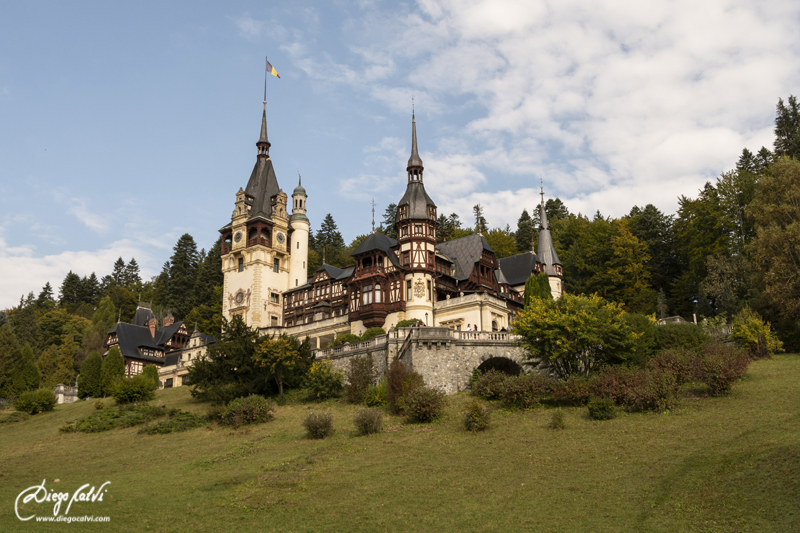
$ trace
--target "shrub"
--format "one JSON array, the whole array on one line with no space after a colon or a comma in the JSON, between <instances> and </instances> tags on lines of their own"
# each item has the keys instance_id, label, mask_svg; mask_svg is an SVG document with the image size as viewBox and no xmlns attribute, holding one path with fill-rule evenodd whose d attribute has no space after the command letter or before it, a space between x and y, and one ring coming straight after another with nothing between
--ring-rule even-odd
<instances>
[{"instance_id":1,"label":"shrub","mask_svg":"<svg viewBox=\"0 0 800 533\"><path fill-rule=\"evenodd\" d=\"M346 373L347 381L345 388L345 394L348 401L354 404L359 404L363 402L367 389L374 382L376 375L371 354L365 357L361 356L351 359Z\"/></svg>"},{"instance_id":2,"label":"shrub","mask_svg":"<svg viewBox=\"0 0 800 533\"><path fill-rule=\"evenodd\" d=\"M56 404L56 399L53 390L45 388L41 388L36 390L23 392L14 403L14 408L19 411L34 415L46 411L52 411Z\"/></svg>"},{"instance_id":3,"label":"shrub","mask_svg":"<svg viewBox=\"0 0 800 533\"><path fill-rule=\"evenodd\" d=\"M445 396L443 392L428 387L422 386L411 390L405 398L404 403L405 412L411 421L418 422L430 422L442 415L445 404Z\"/></svg>"},{"instance_id":4,"label":"shrub","mask_svg":"<svg viewBox=\"0 0 800 533\"><path fill-rule=\"evenodd\" d=\"M571 376L564 380L553 382L550 386L550 393L552 401L557 405L566 406L582 406L587 404L591 395L589 380L581 376Z\"/></svg>"},{"instance_id":5,"label":"shrub","mask_svg":"<svg viewBox=\"0 0 800 533\"><path fill-rule=\"evenodd\" d=\"M140 374L130 378L126 378L116 381L111 390L111 394L118 404L146 402L154 398L155 392L157 385L148 377Z\"/></svg>"},{"instance_id":6,"label":"shrub","mask_svg":"<svg viewBox=\"0 0 800 533\"><path fill-rule=\"evenodd\" d=\"M468 388L474 391L474 386L483 374L483 373L478 367L474 368L468 381Z\"/></svg>"},{"instance_id":7,"label":"shrub","mask_svg":"<svg viewBox=\"0 0 800 533\"><path fill-rule=\"evenodd\" d=\"M383 422L383 415L381 409L359 409L354 418L354 423L357 433L362 436L381 432Z\"/></svg>"},{"instance_id":8,"label":"shrub","mask_svg":"<svg viewBox=\"0 0 800 533\"><path fill-rule=\"evenodd\" d=\"M60 428L61 432L79 432L92 433L105 431L117 428L125 428L143 424L166 415L167 411L162 407L147 405L130 405L106 408Z\"/></svg>"},{"instance_id":9,"label":"shrub","mask_svg":"<svg viewBox=\"0 0 800 533\"><path fill-rule=\"evenodd\" d=\"M229 402L221 416L221 423L237 428L244 425L268 422L274 418L274 414L275 408L272 402L259 395L251 395L246 397L238 398Z\"/></svg>"},{"instance_id":10,"label":"shrub","mask_svg":"<svg viewBox=\"0 0 800 533\"><path fill-rule=\"evenodd\" d=\"M369 407L379 407L386 404L387 388L387 381L385 377L376 385L370 385L365 392L364 400L364 404Z\"/></svg>"},{"instance_id":11,"label":"shrub","mask_svg":"<svg viewBox=\"0 0 800 533\"><path fill-rule=\"evenodd\" d=\"M341 372L334 368L332 362L327 360L313 362L306 375L305 385L314 399L321 400L341 395L344 387L343 382L343 376Z\"/></svg>"},{"instance_id":12,"label":"shrub","mask_svg":"<svg viewBox=\"0 0 800 533\"><path fill-rule=\"evenodd\" d=\"M623 315L623 320L627 325L637 336L633 353L629 358L630 363L640 367L645 365L648 360L655 354L657 349L656 336L656 329L659 327L656 322L654 317L636 313L630 312Z\"/></svg>"},{"instance_id":13,"label":"shrub","mask_svg":"<svg viewBox=\"0 0 800 533\"><path fill-rule=\"evenodd\" d=\"M334 340L331 343L329 347L335 347L346 344L355 343L361 342L361 337L350 333L344 333L336 336Z\"/></svg>"},{"instance_id":14,"label":"shrub","mask_svg":"<svg viewBox=\"0 0 800 533\"><path fill-rule=\"evenodd\" d=\"M675 376L671 373L652 369L645 370L622 367L605 367L591 382L592 394L598 397L609 399L630 411L663 411L668 409L673 405L677 395L678 384Z\"/></svg>"},{"instance_id":15,"label":"shrub","mask_svg":"<svg viewBox=\"0 0 800 533\"><path fill-rule=\"evenodd\" d=\"M550 429L559 430L563 430L565 427L565 421L564 412L559 408L553 411L549 425Z\"/></svg>"},{"instance_id":16,"label":"shrub","mask_svg":"<svg viewBox=\"0 0 800 533\"><path fill-rule=\"evenodd\" d=\"M95 400L94 406L96 410L101 410L105 408L105 404L103 400L97 400L96 402Z\"/></svg>"},{"instance_id":17,"label":"shrub","mask_svg":"<svg viewBox=\"0 0 800 533\"><path fill-rule=\"evenodd\" d=\"M222 418L225 412L225 407L217 405L212 405L207 409L205 417L207 421L212 422L222 422Z\"/></svg>"},{"instance_id":18,"label":"shrub","mask_svg":"<svg viewBox=\"0 0 800 533\"><path fill-rule=\"evenodd\" d=\"M406 397L411 391L424 386L424 382L422 376L412 370L405 364L395 359L390 365L387 374L387 379L386 400L392 413L401 414L405 412L404 402Z\"/></svg>"},{"instance_id":19,"label":"shrub","mask_svg":"<svg viewBox=\"0 0 800 533\"><path fill-rule=\"evenodd\" d=\"M690 323L668 323L657 327L655 331L655 341L658 350L678 349L699 351L703 346L711 341L710 337L702 328Z\"/></svg>"},{"instance_id":20,"label":"shrub","mask_svg":"<svg viewBox=\"0 0 800 533\"><path fill-rule=\"evenodd\" d=\"M547 395L550 389L550 380L535 371L526 375L524 374L507 378L502 393L502 398L505 403L522 409L530 409L539 406L542 398Z\"/></svg>"},{"instance_id":21,"label":"shrub","mask_svg":"<svg viewBox=\"0 0 800 533\"><path fill-rule=\"evenodd\" d=\"M588 410L590 418L594 420L606 420L613 419L616 415L615 403L611 399L605 398L594 398L588 404Z\"/></svg>"},{"instance_id":22,"label":"shrub","mask_svg":"<svg viewBox=\"0 0 800 533\"><path fill-rule=\"evenodd\" d=\"M204 426L206 422L202 417L189 412L174 409L167 412L168 419L152 425L147 425L139 430L139 433L146 434L165 434L184 431Z\"/></svg>"},{"instance_id":23,"label":"shrub","mask_svg":"<svg viewBox=\"0 0 800 533\"><path fill-rule=\"evenodd\" d=\"M502 398L506 380L510 377L491 368L489 371L482 373L475 383L472 391L474 395L489 400L494 400Z\"/></svg>"},{"instance_id":24,"label":"shrub","mask_svg":"<svg viewBox=\"0 0 800 533\"><path fill-rule=\"evenodd\" d=\"M14 411L2 418L0 418L0 425L8 423L22 422L28 419L31 416L26 412L18 411Z\"/></svg>"},{"instance_id":25,"label":"shrub","mask_svg":"<svg viewBox=\"0 0 800 533\"><path fill-rule=\"evenodd\" d=\"M363 341L367 341L379 336L385 335L386 333L382 328L378 327L373 327L368 329L361 335L360 340Z\"/></svg>"},{"instance_id":26,"label":"shrub","mask_svg":"<svg viewBox=\"0 0 800 533\"><path fill-rule=\"evenodd\" d=\"M145 366L143 370L142 375L149 378L153 382L156 389L159 387L159 378L158 369L155 364L150 364Z\"/></svg>"},{"instance_id":27,"label":"shrub","mask_svg":"<svg viewBox=\"0 0 800 533\"><path fill-rule=\"evenodd\" d=\"M329 411L320 413L312 412L303 420L302 425L306 428L309 439L323 439L334 434L332 413Z\"/></svg>"},{"instance_id":28,"label":"shrub","mask_svg":"<svg viewBox=\"0 0 800 533\"><path fill-rule=\"evenodd\" d=\"M407 320L403 320L398 322L394 328L394 330L398 330L399 328L410 327L414 327L424 324L423 320L417 319L411 319Z\"/></svg>"},{"instance_id":29,"label":"shrub","mask_svg":"<svg viewBox=\"0 0 800 533\"><path fill-rule=\"evenodd\" d=\"M681 349L669 349L661 352L649 362L649 367L655 370L670 373L674 375L678 384L681 385L693 381L697 374L698 365L700 357L699 353L691 350Z\"/></svg>"},{"instance_id":30,"label":"shrub","mask_svg":"<svg viewBox=\"0 0 800 533\"><path fill-rule=\"evenodd\" d=\"M783 344L770 332L770 323L763 321L759 315L748 307L746 307L735 316L732 325L732 337L735 343L742 348L748 351L753 359L769 357L774 353L778 353L783 351Z\"/></svg>"},{"instance_id":31,"label":"shrub","mask_svg":"<svg viewBox=\"0 0 800 533\"><path fill-rule=\"evenodd\" d=\"M750 361L748 355L742 350L733 346L721 344L713 344L705 347L698 371L698 379L707 385L712 395L719 395L729 392L734 382L744 376Z\"/></svg>"},{"instance_id":32,"label":"shrub","mask_svg":"<svg viewBox=\"0 0 800 533\"><path fill-rule=\"evenodd\" d=\"M490 412L487 407L477 402L471 402L462 413L462 422L465 429L472 432L483 431L487 429L490 423Z\"/></svg>"}]
</instances>

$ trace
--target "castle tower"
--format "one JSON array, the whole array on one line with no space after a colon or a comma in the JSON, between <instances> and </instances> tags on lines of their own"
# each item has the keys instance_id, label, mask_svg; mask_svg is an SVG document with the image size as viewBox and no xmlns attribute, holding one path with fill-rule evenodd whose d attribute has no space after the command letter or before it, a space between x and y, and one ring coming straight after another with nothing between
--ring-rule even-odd
<instances>
[{"instance_id":1,"label":"castle tower","mask_svg":"<svg viewBox=\"0 0 800 533\"><path fill-rule=\"evenodd\" d=\"M287 211L287 196L278 185L269 151L271 145L267 136L266 105L265 101L260 134L257 145L257 160L246 188L237 192L231 222L220 230L223 237L222 258L224 279L223 294L223 316L229 321L235 316L241 316L245 323L254 328L282 325L282 312L281 293L289 288L289 267L291 251L288 246L289 218Z\"/></svg>"},{"instance_id":2,"label":"castle tower","mask_svg":"<svg viewBox=\"0 0 800 533\"><path fill-rule=\"evenodd\" d=\"M310 223L306 215L307 205L307 194L302 184L300 176L298 186L294 189L292 197L293 201L290 222L291 227L289 280L290 288L304 285L307 281L308 246Z\"/></svg>"},{"instance_id":3,"label":"castle tower","mask_svg":"<svg viewBox=\"0 0 800 533\"><path fill-rule=\"evenodd\" d=\"M550 225L545 209L543 186L540 192L541 196L540 213L539 240L539 245L538 256L539 260L544 266L544 271L548 274L551 291L553 298L559 298L563 292L563 272L561 264L553 244Z\"/></svg>"},{"instance_id":4,"label":"castle tower","mask_svg":"<svg viewBox=\"0 0 800 533\"><path fill-rule=\"evenodd\" d=\"M416 318L433 326L433 303L435 296L434 278L435 268L435 252L437 223L436 205L426 193L423 182L423 164L418 152L415 117L412 111L412 148L407 167L408 181L406 192L398 204L395 224L398 240L400 264L407 269L404 279L405 286L401 289L405 300L405 319Z\"/></svg>"}]
</instances>

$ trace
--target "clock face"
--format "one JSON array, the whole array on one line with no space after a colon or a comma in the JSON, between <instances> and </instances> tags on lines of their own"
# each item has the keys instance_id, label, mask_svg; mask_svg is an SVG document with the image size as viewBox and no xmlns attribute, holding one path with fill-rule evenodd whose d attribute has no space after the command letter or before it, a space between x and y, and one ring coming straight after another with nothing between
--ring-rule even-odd
<instances>
[{"instance_id":1,"label":"clock face","mask_svg":"<svg viewBox=\"0 0 800 533\"><path fill-rule=\"evenodd\" d=\"M234 241L238 243L239 242L241 241L242 237L242 232L236 232L234 236Z\"/></svg>"},{"instance_id":2,"label":"clock face","mask_svg":"<svg viewBox=\"0 0 800 533\"><path fill-rule=\"evenodd\" d=\"M241 304L242 303L244 299L244 295L240 292L236 295L235 300L237 304Z\"/></svg>"},{"instance_id":3,"label":"clock face","mask_svg":"<svg viewBox=\"0 0 800 533\"><path fill-rule=\"evenodd\" d=\"M285 241L285 237L284 233L280 232L277 232L277 241L281 244L283 244Z\"/></svg>"}]
</instances>

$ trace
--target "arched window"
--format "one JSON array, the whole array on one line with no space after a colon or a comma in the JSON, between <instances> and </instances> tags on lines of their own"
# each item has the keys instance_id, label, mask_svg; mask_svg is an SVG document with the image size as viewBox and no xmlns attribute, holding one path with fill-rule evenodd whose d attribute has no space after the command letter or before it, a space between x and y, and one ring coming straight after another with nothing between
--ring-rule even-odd
<instances>
[{"instance_id":1,"label":"arched window","mask_svg":"<svg viewBox=\"0 0 800 533\"><path fill-rule=\"evenodd\" d=\"M378 283L375 284L374 295L374 299L375 303L381 303L382 301L381 285Z\"/></svg>"}]
</instances>

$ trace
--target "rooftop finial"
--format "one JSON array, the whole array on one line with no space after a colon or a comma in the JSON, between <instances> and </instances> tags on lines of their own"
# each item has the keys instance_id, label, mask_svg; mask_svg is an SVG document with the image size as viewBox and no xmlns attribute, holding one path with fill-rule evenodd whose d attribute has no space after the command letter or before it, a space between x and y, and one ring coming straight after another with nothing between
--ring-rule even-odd
<instances>
[{"instance_id":1,"label":"rooftop finial","mask_svg":"<svg viewBox=\"0 0 800 533\"><path fill-rule=\"evenodd\" d=\"M423 164L418 153L415 118L414 99L412 94L412 146L411 155L408 161L407 170L408 172L409 182L414 181L422 181Z\"/></svg>"},{"instance_id":2,"label":"rooftop finial","mask_svg":"<svg viewBox=\"0 0 800 533\"><path fill-rule=\"evenodd\" d=\"M372 207L372 232L374 235L375 231L375 205L374 198L373 198L371 203Z\"/></svg>"},{"instance_id":3,"label":"rooftop finial","mask_svg":"<svg viewBox=\"0 0 800 533\"><path fill-rule=\"evenodd\" d=\"M264 110L265 112L266 106L266 90L268 71L269 63L266 55L265 58L265 73L264 94L264 98L263 102Z\"/></svg>"},{"instance_id":4,"label":"rooftop finial","mask_svg":"<svg viewBox=\"0 0 800 533\"><path fill-rule=\"evenodd\" d=\"M301 176L299 172L299 169L298 171L298 175L299 181L298 185L301 186L302 186L302 180Z\"/></svg>"}]
</instances>

